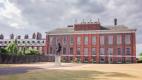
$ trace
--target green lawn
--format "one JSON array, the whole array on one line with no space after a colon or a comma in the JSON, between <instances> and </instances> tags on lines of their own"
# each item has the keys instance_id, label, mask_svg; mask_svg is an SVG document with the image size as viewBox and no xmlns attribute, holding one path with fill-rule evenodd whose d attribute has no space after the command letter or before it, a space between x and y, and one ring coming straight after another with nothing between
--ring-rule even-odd
<instances>
[{"instance_id":1,"label":"green lawn","mask_svg":"<svg viewBox=\"0 0 142 80\"><path fill-rule=\"evenodd\" d=\"M105 77L125 77L123 78L128 77L135 77L133 76L122 73L107 73L109 72L105 73L106 72L92 71L82 70L78 71L77 69L77 71L65 70L41 70L39 71L34 71L23 73L14 74L2 75L0 76L0 80L102 80L106 79L104 80L108 79L106 78ZM99 77L99 76L103 76L101 75L106 76L104 77Z\"/></svg>"},{"instance_id":2,"label":"green lawn","mask_svg":"<svg viewBox=\"0 0 142 80\"><path fill-rule=\"evenodd\" d=\"M60 66L57 70L56 68L52 69L48 68L48 63L46 64L42 63L44 64L23 64L25 65L17 64L20 66L6 65L0 64L0 80L140 80L142 79L141 74L142 71L141 68L142 65L140 64L125 64L127 65L119 64L70 64L72 65L68 64L67 65L63 64L64 65L60 70ZM39 65L41 66L36 66ZM50 66L50 63L49 64Z\"/></svg>"},{"instance_id":3,"label":"green lawn","mask_svg":"<svg viewBox=\"0 0 142 80\"><path fill-rule=\"evenodd\" d=\"M6 67L10 67L12 65L10 64L0 64L0 68Z\"/></svg>"}]
</instances>

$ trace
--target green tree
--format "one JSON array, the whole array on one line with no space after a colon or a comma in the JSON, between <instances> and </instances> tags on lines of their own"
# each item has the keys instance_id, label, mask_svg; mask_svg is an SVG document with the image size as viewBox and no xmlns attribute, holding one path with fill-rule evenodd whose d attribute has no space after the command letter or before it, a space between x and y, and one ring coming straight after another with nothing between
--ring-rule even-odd
<instances>
[{"instance_id":1,"label":"green tree","mask_svg":"<svg viewBox=\"0 0 142 80\"><path fill-rule=\"evenodd\" d=\"M17 55L17 53L18 51L16 42L15 41L7 45L6 49L5 47L6 51L7 49L8 55Z\"/></svg>"},{"instance_id":2,"label":"green tree","mask_svg":"<svg viewBox=\"0 0 142 80\"><path fill-rule=\"evenodd\" d=\"M31 48L27 48L29 49L25 49L25 55L38 55L39 53L39 51Z\"/></svg>"},{"instance_id":3,"label":"green tree","mask_svg":"<svg viewBox=\"0 0 142 80\"><path fill-rule=\"evenodd\" d=\"M140 54L140 60L142 60L142 51Z\"/></svg>"},{"instance_id":4,"label":"green tree","mask_svg":"<svg viewBox=\"0 0 142 80\"><path fill-rule=\"evenodd\" d=\"M9 52L4 48L0 48L0 54L5 54Z\"/></svg>"}]
</instances>

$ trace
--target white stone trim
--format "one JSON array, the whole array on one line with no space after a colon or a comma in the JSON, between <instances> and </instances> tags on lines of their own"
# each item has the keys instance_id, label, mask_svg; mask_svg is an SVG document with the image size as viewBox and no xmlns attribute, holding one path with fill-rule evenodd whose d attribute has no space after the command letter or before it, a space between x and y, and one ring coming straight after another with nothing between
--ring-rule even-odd
<instances>
[{"instance_id":1,"label":"white stone trim","mask_svg":"<svg viewBox=\"0 0 142 80\"><path fill-rule=\"evenodd\" d=\"M59 33L47 33L47 35L65 35L78 34L109 34L114 33L112 34L117 33L135 33L137 31L132 30L134 31L116 31L118 30L114 31L106 31L102 30L104 31L93 31L95 32L89 31L91 32L87 31L86 32L84 31L74 32L62 33L63 32Z\"/></svg>"}]
</instances>

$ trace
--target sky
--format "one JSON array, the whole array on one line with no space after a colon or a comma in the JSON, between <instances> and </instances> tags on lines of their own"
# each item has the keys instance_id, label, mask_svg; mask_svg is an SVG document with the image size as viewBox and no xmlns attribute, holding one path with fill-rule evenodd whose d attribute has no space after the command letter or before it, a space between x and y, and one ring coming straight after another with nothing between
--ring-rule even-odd
<instances>
[{"instance_id":1,"label":"sky","mask_svg":"<svg viewBox=\"0 0 142 80\"><path fill-rule=\"evenodd\" d=\"M142 53L142 35L141 37L142 29L142 4L142 0L0 0L0 33L2 33L6 36L7 36L12 33L19 35L30 34L30 35L35 32L41 32L44 36L46 31L47 32L56 28L63 27L65 27L70 24L74 24L76 22L80 22L84 19L86 21L91 21L89 20L95 21L100 20L102 26L114 25L113 24L114 17L118 19L118 24L121 25L125 25L129 27L130 28L137 28L136 37L137 56L141 51Z\"/></svg>"}]
</instances>

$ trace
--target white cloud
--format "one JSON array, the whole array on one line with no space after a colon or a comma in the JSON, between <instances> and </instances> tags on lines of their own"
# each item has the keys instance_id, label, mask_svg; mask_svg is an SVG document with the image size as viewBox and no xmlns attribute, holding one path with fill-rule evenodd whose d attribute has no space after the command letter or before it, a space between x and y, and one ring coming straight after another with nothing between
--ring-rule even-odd
<instances>
[{"instance_id":1,"label":"white cloud","mask_svg":"<svg viewBox=\"0 0 142 80\"><path fill-rule=\"evenodd\" d=\"M2 2L0 3L4 5L4 9L1 10L0 15L0 19L4 21L3 22L5 21L5 23L9 24L10 27L17 28L18 29L26 27L25 25L27 25L27 22L24 20L22 15L21 14L20 8L19 10L15 5L11 3L7 0L2 0L4 1L0 1Z\"/></svg>"},{"instance_id":2,"label":"white cloud","mask_svg":"<svg viewBox=\"0 0 142 80\"><path fill-rule=\"evenodd\" d=\"M37 31L43 32L43 33L56 28L60 26L65 27L66 25L74 23L75 19L77 19L79 23L84 18L88 20L90 19L95 20L93 19L98 20L96 19L100 18L101 24L104 25L113 25L113 20L115 17L118 18L118 24L123 24L127 26L129 26L129 28L137 28L137 44L141 44L142 42L141 38L142 39L141 35L142 27L141 28L142 22L141 24L142 18L142 12L141 10L142 0L61 0L63 1L57 0L0 0L0 24L1 32L5 32L4 31L8 33L14 32L21 33L19 32L26 33L31 33Z\"/></svg>"}]
</instances>

